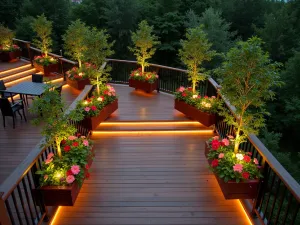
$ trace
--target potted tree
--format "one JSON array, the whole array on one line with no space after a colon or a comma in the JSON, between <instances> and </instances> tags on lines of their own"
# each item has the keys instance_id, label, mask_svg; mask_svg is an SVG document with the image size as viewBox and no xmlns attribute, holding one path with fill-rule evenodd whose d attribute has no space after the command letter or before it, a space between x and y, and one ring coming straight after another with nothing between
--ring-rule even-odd
<instances>
[{"instance_id":1,"label":"potted tree","mask_svg":"<svg viewBox=\"0 0 300 225\"><path fill-rule=\"evenodd\" d=\"M175 104L174 108L179 111L183 113L187 116L193 119L198 121L207 126L212 126L215 122L215 115L219 101L214 97L208 98L207 96L203 99L197 94L196 87L197 83L206 79L206 75L203 74L204 68L200 67L204 60L210 61L216 52L210 49L212 45L207 39L206 34L201 26L195 28L189 29L186 34L186 40L181 40L181 45L182 47L179 51L179 55L182 61L187 67L189 80L192 84L191 88L180 87L175 94Z\"/></svg>"},{"instance_id":2,"label":"potted tree","mask_svg":"<svg viewBox=\"0 0 300 225\"><path fill-rule=\"evenodd\" d=\"M0 60L6 62L12 62L17 61L20 56L21 58L21 48L18 46L13 44L14 33L8 28L1 24L0 25Z\"/></svg>"},{"instance_id":3,"label":"potted tree","mask_svg":"<svg viewBox=\"0 0 300 225\"><path fill-rule=\"evenodd\" d=\"M85 24L78 19L70 24L66 32L63 36L64 43L64 47L67 55L71 56L73 59L78 61L78 68L74 66L71 70L67 71L67 83L72 87L81 91L86 85L90 84L89 75L92 71L91 65L87 63L83 64L82 62L84 58L84 52L87 48L85 41L85 35L87 34L88 30Z\"/></svg>"},{"instance_id":4,"label":"potted tree","mask_svg":"<svg viewBox=\"0 0 300 225\"><path fill-rule=\"evenodd\" d=\"M34 191L36 198L43 198L46 205L53 206L61 205L68 206L73 205L79 192L81 186L85 178L89 176L88 169L91 165L90 161L93 155L92 144L86 137L74 136L76 132L76 128L69 123L70 119L74 121L82 120L83 116L81 112L74 110L68 113L64 111L64 104L62 101L58 92L50 90L51 86L49 86L41 98L34 99L33 104L30 111L40 116L33 120L34 125L43 122L42 134L45 138L45 146L54 145L57 154L49 153L46 158L41 167L36 173L36 174L40 175L40 186Z\"/></svg>"},{"instance_id":5,"label":"potted tree","mask_svg":"<svg viewBox=\"0 0 300 225\"><path fill-rule=\"evenodd\" d=\"M108 85L101 85L100 87L100 91L99 95L96 93L98 97L94 96L91 97L78 103L77 108L79 110L83 113L85 118L83 119L82 124L84 126L88 129L91 130L95 130L98 125L102 122L106 120L118 107L118 102L116 94L114 89L111 85L107 84Z\"/></svg>"},{"instance_id":6,"label":"potted tree","mask_svg":"<svg viewBox=\"0 0 300 225\"><path fill-rule=\"evenodd\" d=\"M259 128L264 127L264 116L268 114L265 109L266 101L274 98L273 88L283 84L279 80L279 64L271 62L268 54L263 51L261 47L262 43L261 38L253 37L245 42L238 42L236 47L233 47L226 55L225 60L218 72L222 80L221 87L221 93L232 106L234 112L224 109L220 114L225 118L225 122L234 128L234 134L235 138L231 137L232 144L226 139L220 141L217 137L209 140L206 145L209 148L208 159L211 160L211 168L215 175L226 199L238 198L243 199L255 198L257 193L259 180L261 176L259 172L260 167L257 159L252 157L251 152L245 152L239 149L240 143L245 142L249 134L257 134Z\"/></svg>"},{"instance_id":7,"label":"potted tree","mask_svg":"<svg viewBox=\"0 0 300 225\"><path fill-rule=\"evenodd\" d=\"M36 33L37 37L33 41L36 46L41 49L42 56L38 56L34 58L33 64L36 69L42 72L46 76L50 76L52 72L57 72L58 70L58 60L48 55L48 54L51 50L50 48L52 44L51 34L52 32L52 22L47 20L43 13L41 16L37 16L37 17L33 22L31 25L34 32Z\"/></svg>"},{"instance_id":8,"label":"potted tree","mask_svg":"<svg viewBox=\"0 0 300 225\"><path fill-rule=\"evenodd\" d=\"M147 21L144 20L140 22L138 30L136 32L132 32L131 36L134 47L129 47L130 51L132 51L136 57L138 64L142 67L138 69L131 72L129 79L129 86L134 88L143 90L147 92L151 92L158 89L158 75L154 72L145 72L145 67L149 67L149 63L146 61L152 57L156 50L155 46L159 44L158 37L152 34L153 30L153 26L148 25Z\"/></svg>"}]
</instances>

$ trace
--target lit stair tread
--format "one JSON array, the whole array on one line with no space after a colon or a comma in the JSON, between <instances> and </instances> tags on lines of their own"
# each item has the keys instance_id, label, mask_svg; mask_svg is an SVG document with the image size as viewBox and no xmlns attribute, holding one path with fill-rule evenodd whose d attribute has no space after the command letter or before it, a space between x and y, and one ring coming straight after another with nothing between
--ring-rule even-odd
<instances>
[{"instance_id":1,"label":"lit stair tread","mask_svg":"<svg viewBox=\"0 0 300 225\"><path fill-rule=\"evenodd\" d=\"M18 67L10 69L0 72L0 78L2 79L6 77L10 77L8 76L18 73L23 72L25 71L33 68L29 62L28 64L22 65Z\"/></svg>"},{"instance_id":2,"label":"lit stair tread","mask_svg":"<svg viewBox=\"0 0 300 225\"><path fill-rule=\"evenodd\" d=\"M35 68L31 68L31 69L23 71L18 73L12 74L8 76L2 78L2 79L5 83L16 80L29 76L32 74L37 72Z\"/></svg>"}]
</instances>

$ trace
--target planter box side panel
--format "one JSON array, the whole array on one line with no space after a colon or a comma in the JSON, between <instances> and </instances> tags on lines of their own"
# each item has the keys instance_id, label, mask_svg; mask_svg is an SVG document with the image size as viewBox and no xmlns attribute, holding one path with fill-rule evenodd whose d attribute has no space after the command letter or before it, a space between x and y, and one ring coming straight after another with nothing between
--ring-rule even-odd
<instances>
[{"instance_id":1,"label":"planter box side panel","mask_svg":"<svg viewBox=\"0 0 300 225\"><path fill-rule=\"evenodd\" d=\"M216 115L203 112L202 112L196 108L182 101L175 100L175 103L174 108L179 111L181 112L191 119L199 121L200 123L207 127L209 127L214 124L216 123Z\"/></svg>"},{"instance_id":2,"label":"planter box side panel","mask_svg":"<svg viewBox=\"0 0 300 225\"><path fill-rule=\"evenodd\" d=\"M147 82L143 82L138 80L129 79L129 87L131 87L142 90L149 93L153 92L153 91L158 89L158 80L157 80L152 84Z\"/></svg>"},{"instance_id":3,"label":"planter box side panel","mask_svg":"<svg viewBox=\"0 0 300 225\"><path fill-rule=\"evenodd\" d=\"M47 66L40 65L35 62L33 64L36 69L44 74L44 76L49 76L52 74L50 73L57 72L58 72L58 63L54 64L51 64Z\"/></svg>"},{"instance_id":4,"label":"planter box side panel","mask_svg":"<svg viewBox=\"0 0 300 225\"><path fill-rule=\"evenodd\" d=\"M16 51L12 52L4 52L0 53L0 60L4 62L13 62L18 61L18 60L21 56L21 51Z\"/></svg>"},{"instance_id":5,"label":"planter box side panel","mask_svg":"<svg viewBox=\"0 0 300 225\"><path fill-rule=\"evenodd\" d=\"M258 191L259 180L250 180L247 182L241 182L237 183L234 181L230 181L226 183L221 179L217 176L215 175L216 178L222 191L225 198L226 199L252 199L256 198Z\"/></svg>"},{"instance_id":6,"label":"planter box side panel","mask_svg":"<svg viewBox=\"0 0 300 225\"><path fill-rule=\"evenodd\" d=\"M67 84L72 87L78 90L80 90L84 89L85 85L89 85L90 84L90 80L89 79L79 80L73 80L67 79Z\"/></svg>"}]
</instances>

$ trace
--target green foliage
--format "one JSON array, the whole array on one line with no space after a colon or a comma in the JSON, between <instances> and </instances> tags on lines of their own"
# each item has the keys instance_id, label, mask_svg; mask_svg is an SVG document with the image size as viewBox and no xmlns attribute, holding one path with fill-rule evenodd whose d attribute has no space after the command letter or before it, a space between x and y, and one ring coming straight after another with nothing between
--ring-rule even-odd
<instances>
[{"instance_id":1,"label":"green foliage","mask_svg":"<svg viewBox=\"0 0 300 225\"><path fill-rule=\"evenodd\" d=\"M34 19L34 20L32 24L32 28L35 33L36 33L37 37L33 41L36 46L41 49L42 52L47 58L48 52L52 51L51 50L50 48L52 44L51 34L52 30L52 22L47 20L47 19L44 14L43 14Z\"/></svg>"},{"instance_id":2,"label":"green foliage","mask_svg":"<svg viewBox=\"0 0 300 225\"><path fill-rule=\"evenodd\" d=\"M152 34L153 32L153 26L149 26L147 22L147 21L144 20L139 23L139 27L137 31L136 32L132 32L131 38L134 45L134 47L129 47L130 51L132 51L136 57L137 58L137 62L142 68L142 73L144 73L144 69L149 66L149 64L146 60L151 58L154 54L156 50L155 46L159 44L158 37Z\"/></svg>"},{"instance_id":3,"label":"green foliage","mask_svg":"<svg viewBox=\"0 0 300 225\"><path fill-rule=\"evenodd\" d=\"M74 21L71 23L63 36L64 43L64 47L67 55L71 56L71 58L77 60L79 64L79 69L81 66L81 64L83 60L84 55L84 51L86 51L87 47L85 41L85 35L87 34L88 30L88 29L85 24L78 19L78 20Z\"/></svg>"},{"instance_id":4,"label":"green foliage","mask_svg":"<svg viewBox=\"0 0 300 225\"><path fill-rule=\"evenodd\" d=\"M92 76L95 71L94 66L88 63L84 63L80 68L74 67L66 72L67 75L69 80L81 80L86 79Z\"/></svg>"},{"instance_id":5,"label":"green foliage","mask_svg":"<svg viewBox=\"0 0 300 225\"><path fill-rule=\"evenodd\" d=\"M13 29L15 21L20 15L20 7L22 4L24 0L1 0L0 3L0 20L4 25L9 27Z\"/></svg>"},{"instance_id":6,"label":"green foliage","mask_svg":"<svg viewBox=\"0 0 300 225\"><path fill-rule=\"evenodd\" d=\"M130 76L129 78L133 80L137 80L153 84L158 78L158 76L156 72L144 72L143 74L142 69L143 68L139 68L131 72Z\"/></svg>"},{"instance_id":7,"label":"green foliage","mask_svg":"<svg viewBox=\"0 0 300 225\"><path fill-rule=\"evenodd\" d=\"M206 34L203 30L203 26L199 26L197 27L188 29L186 35L186 40L181 40L182 49L179 50L179 56L184 64L187 66L189 79L192 83L193 87L193 92L195 93L196 84L200 81L204 81L207 76L199 72L204 72L204 68L200 67L203 61L210 61L216 52L210 49L212 45L208 40Z\"/></svg>"},{"instance_id":8,"label":"green foliage","mask_svg":"<svg viewBox=\"0 0 300 225\"><path fill-rule=\"evenodd\" d=\"M115 52L111 49L114 43L114 41L110 43L109 44L109 40L108 40L110 36L107 34L106 30L99 30L95 28L92 28L92 29L88 31L86 37L85 42L88 48L87 49L84 56L87 61L88 61L96 67L96 71L90 76L91 82L97 86L98 94L100 90L100 86L102 83L106 83L109 79L109 72L111 68L109 67L103 67L103 64L108 56L110 56Z\"/></svg>"},{"instance_id":9,"label":"green foliage","mask_svg":"<svg viewBox=\"0 0 300 225\"><path fill-rule=\"evenodd\" d=\"M60 156L60 142L76 132L76 129L73 125L69 124L69 120L78 121L82 120L83 116L81 112L75 110L65 113L65 104L62 100L58 92L54 90L52 85L48 85L43 95L39 98L35 98L31 107L29 111L39 116L33 120L33 124L37 125L43 123L42 134L46 140L45 145L51 145L55 143L57 147L59 156Z\"/></svg>"},{"instance_id":10,"label":"green foliage","mask_svg":"<svg viewBox=\"0 0 300 225\"><path fill-rule=\"evenodd\" d=\"M9 47L13 44L14 32L0 23L0 46L7 47Z\"/></svg>"},{"instance_id":11,"label":"green foliage","mask_svg":"<svg viewBox=\"0 0 300 225\"><path fill-rule=\"evenodd\" d=\"M268 54L263 51L261 47L262 43L261 38L253 37L245 42L238 42L236 47L233 48L227 53L225 61L222 66L218 71L221 78L221 93L234 107L236 118L229 112L225 109L222 113L227 123L234 126L236 130L236 135L235 152L237 152L240 143L244 141L246 137L249 133L257 133L258 129L264 126L264 117L267 113L265 109L265 104L267 100L272 100L276 94L271 90L275 87L281 86L282 82L279 81L279 68L280 64L271 62Z\"/></svg>"},{"instance_id":12,"label":"green foliage","mask_svg":"<svg viewBox=\"0 0 300 225\"><path fill-rule=\"evenodd\" d=\"M24 17L18 18L16 21L16 38L23 40L29 41L33 39L34 37L34 33L32 29L31 24L33 23L34 19L34 17L30 16L26 16Z\"/></svg>"}]
</instances>

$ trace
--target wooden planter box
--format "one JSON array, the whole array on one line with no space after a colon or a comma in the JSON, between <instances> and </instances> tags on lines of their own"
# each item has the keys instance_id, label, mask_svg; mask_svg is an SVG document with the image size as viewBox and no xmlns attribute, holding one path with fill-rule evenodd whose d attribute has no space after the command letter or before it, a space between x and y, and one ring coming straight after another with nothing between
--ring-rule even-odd
<instances>
[{"instance_id":1,"label":"wooden planter box","mask_svg":"<svg viewBox=\"0 0 300 225\"><path fill-rule=\"evenodd\" d=\"M132 87L136 89L140 89L148 93L150 93L154 91L154 90L158 90L158 78L154 83L150 83L137 80L131 79L129 79L129 87Z\"/></svg>"},{"instance_id":2,"label":"wooden planter box","mask_svg":"<svg viewBox=\"0 0 300 225\"><path fill-rule=\"evenodd\" d=\"M58 63L54 64L50 64L47 66L40 65L38 64L34 61L33 64L36 69L44 74L44 76L49 76L52 74L50 73L58 72Z\"/></svg>"},{"instance_id":3,"label":"wooden planter box","mask_svg":"<svg viewBox=\"0 0 300 225\"><path fill-rule=\"evenodd\" d=\"M82 121L82 125L86 128L90 130L95 130L99 124L107 119L112 113L118 109L118 99L115 100L115 101L108 105L103 108L100 112L98 116L90 117L86 118Z\"/></svg>"},{"instance_id":4,"label":"wooden planter box","mask_svg":"<svg viewBox=\"0 0 300 225\"><path fill-rule=\"evenodd\" d=\"M0 60L4 62L12 62L17 61L20 56L21 58L21 51L19 50L20 51L8 52L1 52L0 55Z\"/></svg>"},{"instance_id":5,"label":"wooden planter box","mask_svg":"<svg viewBox=\"0 0 300 225\"><path fill-rule=\"evenodd\" d=\"M258 190L259 184L259 179L244 181L242 181L238 183L234 181L228 181L227 184L224 180L220 179L215 173L215 176L223 193L225 199L253 199L257 197Z\"/></svg>"},{"instance_id":6,"label":"wooden planter box","mask_svg":"<svg viewBox=\"0 0 300 225\"><path fill-rule=\"evenodd\" d=\"M192 106L182 101L175 100L175 103L174 108L179 111L181 112L191 119L199 121L200 123L208 127L216 123L216 115L203 112Z\"/></svg>"},{"instance_id":7,"label":"wooden planter box","mask_svg":"<svg viewBox=\"0 0 300 225\"><path fill-rule=\"evenodd\" d=\"M209 165L211 165L212 160L209 160L208 158L208 154L210 150L209 147L208 141L206 141L205 144L205 149L204 154L207 159Z\"/></svg>"},{"instance_id":8,"label":"wooden planter box","mask_svg":"<svg viewBox=\"0 0 300 225\"><path fill-rule=\"evenodd\" d=\"M87 77L86 79L80 80L73 80L67 79L67 84L72 87L78 90L80 90L84 89L85 85L89 85L90 83L90 81Z\"/></svg>"}]
</instances>

